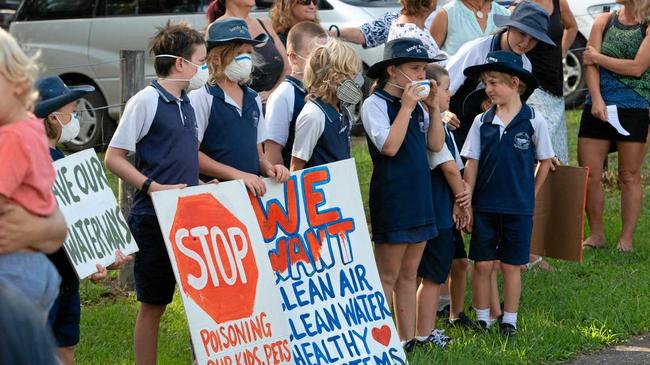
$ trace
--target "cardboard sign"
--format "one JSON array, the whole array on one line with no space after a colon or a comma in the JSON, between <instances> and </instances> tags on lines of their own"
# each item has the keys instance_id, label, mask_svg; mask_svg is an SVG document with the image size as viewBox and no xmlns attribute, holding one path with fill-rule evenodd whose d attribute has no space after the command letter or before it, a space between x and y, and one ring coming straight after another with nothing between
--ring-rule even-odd
<instances>
[{"instance_id":1,"label":"cardboard sign","mask_svg":"<svg viewBox=\"0 0 650 365\"><path fill-rule=\"evenodd\" d=\"M288 329L281 308L280 297L272 282L273 275L260 230L248 198L244 184L240 180L216 185L211 184L180 190L161 191L151 195L181 295L189 325L193 345L198 364L223 365L250 364L292 364Z\"/></svg>"},{"instance_id":2,"label":"cardboard sign","mask_svg":"<svg viewBox=\"0 0 650 365\"><path fill-rule=\"evenodd\" d=\"M407 362L386 301L376 266L361 197L354 160L348 160L304 170L293 174L286 184L278 184L266 179L267 192L262 198L250 197L260 226L273 270L277 290L275 295L281 297L284 314L290 330L291 346L294 363L301 365L330 364L403 364Z\"/></svg>"},{"instance_id":3,"label":"cardboard sign","mask_svg":"<svg viewBox=\"0 0 650 365\"><path fill-rule=\"evenodd\" d=\"M582 262L583 254L584 211L586 200L588 169L568 166L558 166L555 172L550 171L536 198L532 240L531 245L531 252L538 255L551 257L564 260Z\"/></svg>"},{"instance_id":4,"label":"cardboard sign","mask_svg":"<svg viewBox=\"0 0 650 365\"><path fill-rule=\"evenodd\" d=\"M56 179L52 189L60 209L66 220L68 227L68 236L64 243L64 249L80 280L97 272L96 264L107 266L115 262L115 252L119 250L126 255L137 252L138 248L124 217L121 212L109 184L101 163L93 149L89 149L71 155L63 159L55 161L53 165L56 171Z\"/></svg>"}]
</instances>

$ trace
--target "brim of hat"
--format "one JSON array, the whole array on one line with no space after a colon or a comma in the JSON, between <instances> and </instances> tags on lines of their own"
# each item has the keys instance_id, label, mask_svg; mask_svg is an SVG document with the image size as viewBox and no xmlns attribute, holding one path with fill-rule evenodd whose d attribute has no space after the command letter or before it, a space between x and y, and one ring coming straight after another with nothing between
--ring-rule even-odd
<instances>
[{"instance_id":1,"label":"brim of hat","mask_svg":"<svg viewBox=\"0 0 650 365\"><path fill-rule=\"evenodd\" d=\"M391 65L397 65L409 62L424 62L428 63L444 61L448 58L440 55L439 57L431 58L405 57L401 57L390 59L384 60L376 63L367 70L366 77L376 79L381 76L381 72L386 68Z\"/></svg>"},{"instance_id":2,"label":"brim of hat","mask_svg":"<svg viewBox=\"0 0 650 365\"><path fill-rule=\"evenodd\" d=\"M489 97L486 93L485 88L481 88L473 91L466 96L463 102L462 108L463 110L463 115L467 118L474 118L478 115L484 112L482 105L484 101L489 100ZM526 91L521 96L522 102L526 102L535 89L527 86Z\"/></svg>"},{"instance_id":3,"label":"brim of hat","mask_svg":"<svg viewBox=\"0 0 650 365\"><path fill-rule=\"evenodd\" d=\"M519 78L524 82L527 88L526 93L538 87L538 82L532 73L526 70L512 67L508 64L495 62L493 63L489 63L467 67L464 71L465 76L471 79L478 80L481 73L488 71L495 71L505 73Z\"/></svg>"},{"instance_id":4,"label":"brim of hat","mask_svg":"<svg viewBox=\"0 0 650 365\"><path fill-rule=\"evenodd\" d=\"M504 27L511 26L525 33L542 42L552 46L556 46L556 44L552 41L548 35L517 21L512 21L510 16L506 15L494 15L494 22L496 26L501 28Z\"/></svg>"},{"instance_id":5,"label":"brim of hat","mask_svg":"<svg viewBox=\"0 0 650 365\"><path fill-rule=\"evenodd\" d=\"M90 93L94 92L95 88L90 85L80 85L76 86L72 86L68 87L70 92L53 98L38 102L35 107L34 114L39 118L44 118L68 104L77 100Z\"/></svg>"},{"instance_id":6,"label":"brim of hat","mask_svg":"<svg viewBox=\"0 0 650 365\"><path fill-rule=\"evenodd\" d=\"M256 37L252 39L239 37L228 38L212 41L209 40L206 42L208 51L216 46L226 43L235 42L247 44L250 44L254 46L265 43L270 39L266 33L261 33Z\"/></svg>"}]
</instances>

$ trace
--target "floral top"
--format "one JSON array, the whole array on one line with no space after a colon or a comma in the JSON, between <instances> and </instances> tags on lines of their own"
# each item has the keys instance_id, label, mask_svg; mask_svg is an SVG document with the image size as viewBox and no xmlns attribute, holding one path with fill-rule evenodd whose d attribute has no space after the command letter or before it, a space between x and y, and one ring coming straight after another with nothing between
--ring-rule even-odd
<instances>
[{"instance_id":1,"label":"floral top","mask_svg":"<svg viewBox=\"0 0 650 365\"><path fill-rule=\"evenodd\" d=\"M393 22L399 17L399 11L391 11L386 13L371 22L361 25L359 29L363 34L365 41L364 48L374 48L387 42L388 30Z\"/></svg>"},{"instance_id":2,"label":"floral top","mask_svg":"<svg viewBox=\"0 0 650 365\"><path fill-rule=\"evenodd\" d=\"M421 29L414 23L399 23L393 22L389 30L388 41L400 38L415 38L421 40L423 44L428 51L429 58L447 59L447 54L440 50L440 49L430 34L430 33L425 30Z\"/></svg>"}]
</instances>

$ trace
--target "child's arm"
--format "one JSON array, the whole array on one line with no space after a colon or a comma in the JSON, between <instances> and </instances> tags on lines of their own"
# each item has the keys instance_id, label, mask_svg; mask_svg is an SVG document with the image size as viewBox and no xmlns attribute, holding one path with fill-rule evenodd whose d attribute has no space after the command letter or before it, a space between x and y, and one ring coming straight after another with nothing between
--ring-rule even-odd
<instances>
[{"instance_id":1,"label":"child's arm","mask_svg":"<svg viewBox=\"0 0 650 365\"><path fill-rule=\"evenodd\" d=\"M265 155L266 159L272 164L276 165L277 164L283 164L282 152L283 146L276 142L271 140L266 140L264 143Z\"/></svg>"},{"instance_id":2,"label":"child's arm","mask_svg":"<svg viewBox=\"0 0 650 365\"><path fill-rule=\"evenodd\" d=\"M290 164L290 172L297 171L304 169L306 163L307 162L303 160L294 156L292 156Z\"/></svg>"},{"instance_id":3,"label":"child's arm","mask_svg":"<svg viewBox=\"0 0 650 365\"><path fill-rule=\"evenodd\" d=\"M391 157L395 156L401 147L407 132L412 111L417 107L418 99L416 95L416 90L421 86L417 85L409 84L404 89L401 99L401 107L393 123L390 127L388 135L382 147L381 152L384 155Z\"/></svg>"},{"instance_id":4,"label":"child's arm","mask_svg":"<svg viewBox=\"0 0 650 365\"><path fill-rule=\"evenodd\" d=\"M260 177L256 175L244 172L214 160L199 150L199 171L203 174L222 180L242 180L250 192L257 196L263 196L266 191L265 185Z\"/></svg>"},{"instance_id":5,"label":"child's arm","mask_svg":"<svg viewBox=\"0 0 650 365\"><path fill-rule=\"evenodd\" d=\"M262 144L258 144L258 152L260 167L260 171L267 177L275 178L277 183L282 183L287 181L289 177L289 171L281 162L278 164L273 164L269 162L265 156L263 151Z\"/></svg>"},{"instance_id":6,"label":"child's arm","mask_svg":"<svg viewBox=\"0 0 650 365\"><path fill-rule=\"evenodd\" d=\"M106 152L105 159L105 164L108 169L121 179L131 185L138 189L141 189L144 183L148 178L139 171L128 161L127 157L128 151L124 149L112 147L109 146ZM175 189L181 189L187 186L186 184L164 185L153 181L150 186L148 192L149 194L156 191Z\"/></svg>"},{"instance_id":7,"label":"child's arm","mask_svg":"<svg viewBox=\"0 0 650 365\"><path fill-rule=\"evenodd\" d=\"M434 80L430 80L430 92L427 98L423 101L428 109L430 119L427 134L427 147L430 151L435 152L442 150L445 142L445 136L443 124L438 102L439 92L437 82Z\"/></svg>"},{"instance_id":8,"label":"child's arm","mask_svg":"<svg viewBox=\"0 0 650 365\"><path fill-rule=\"evenodd\" d=\"M539 166L535 177L535 195L536 197L541 188L548 174L549 170L551 166L551 159L547 159L539 162Z\"/></svg>"},{"instance_id":9,"label":"child's arm","mask_svg":"<svg viewBox=\"0 0 650 365\"><path fill-rule=\"evenodd\" d=\"M540 162L535 179L535 196L539 192L548 174L549 169L551 169L555 154L550 137L547 122L542 115L534 117L536 118L532 120L534 131L533 136L532 136L535 148L535 157Z\"/></svg>"},{"instance_id":10,"label":"child's arm","mask_svg":"<svg viewBox=\"0 0 650 365\"><path fill-rule=\"evenodd\" d=\"M67 229L65 219L58 209L52 214L46 217L32 215L19 205L9 204L4 201L4 197L0 196L0 254L16 251L27 248L31 248L46 253L52 253L60 248L67 235Z\"/></svg>"},{"instance_id":11,"label":"child's arm","mask_svg":"<svg viewBox=\"0 0 650 365\"><path fill-rule=\"evenodd\" d=\"M466 186L463 180L459 169L455 161L451 160L453 161L448 161L440 165L442 172L454 195L456 203L463 208L467 208L471 203L471 192L468 188L466 191Z\"/></svg>"},{"instance_id":12,"label":"child's arm","mask_svg":"<svg viewBox=\"0 0 650 365\"><path fill-rule=\"evenodd\" d=\"M472 194L475 188L476 181L478 169L478 160L472 159L468 159L464 171L464 176L465 182L469 185L469 189Z\"/></svg>"}]
</instances>

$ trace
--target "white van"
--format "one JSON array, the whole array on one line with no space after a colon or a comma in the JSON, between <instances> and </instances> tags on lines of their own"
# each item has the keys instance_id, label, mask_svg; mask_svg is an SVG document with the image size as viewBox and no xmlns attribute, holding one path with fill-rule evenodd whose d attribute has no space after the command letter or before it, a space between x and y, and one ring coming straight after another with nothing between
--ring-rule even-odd
<instances>
[{"instance_id":1,"label":"white van","mask_svg":"<svg viewBox=\"0 0 650 365\"><path fill-rule=\"evenodd\" d=\"M120 109L120 65L119 50L145 50L157 27L164 25L167 20L185 21L197 30L203 31L208 22L204 11L211 0L23 0L10 27L11 32L21 44L34 49L40 49L41 54L40 61L44 68L43 75L59 75L68 85L83 84L93 84L97 91L80 100L81 122L81 132L78 138L66 147L73 149L103 148L111 138ZM356 26L374 19L388 11L400 9L398 0L319 0L319 16L324 27L335 24L341 27ZM383 47L365 49L356 47L366 67L382 59ZM252 13L253 17L267 17L272 0L259 0ZM153 60L148 58L145 67L145 74L148 79L154 78Z\"/></svg>"}]
</instances>

